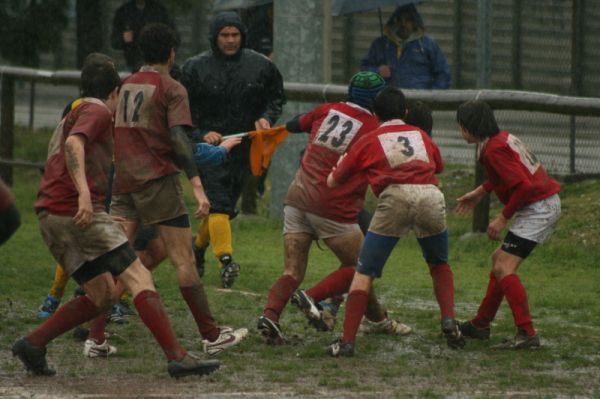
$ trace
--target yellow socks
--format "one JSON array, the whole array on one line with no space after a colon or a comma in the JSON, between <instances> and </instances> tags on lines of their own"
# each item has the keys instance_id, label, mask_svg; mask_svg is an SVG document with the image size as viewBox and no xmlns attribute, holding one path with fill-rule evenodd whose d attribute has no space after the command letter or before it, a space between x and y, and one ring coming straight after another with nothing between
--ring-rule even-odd
<instances>
[{"instance_id":1,"label":"yellow socks","mask_svg":"<svg viewBox=\"0 0 600 399\"><path fill-rule=\"evenodd\" d=\"M69 277L65 272L63 268L60 264L57 264L55 270L55 274L53 282L50 290L50 294L55 298L60 299L64 294L65 288L69 279Z\"/></svg>"}]
</instances>

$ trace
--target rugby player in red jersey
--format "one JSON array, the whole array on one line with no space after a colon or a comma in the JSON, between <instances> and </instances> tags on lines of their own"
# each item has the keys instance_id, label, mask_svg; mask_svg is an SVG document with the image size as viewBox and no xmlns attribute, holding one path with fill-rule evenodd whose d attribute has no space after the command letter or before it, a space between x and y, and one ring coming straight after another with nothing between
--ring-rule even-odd
<instances>
[{"instance_id":1,"label":"rugby player in red jersey","mask_svg":"<svg viewBox=\"0 0 600 399\"><path fill-rule=\"evenodd\" d=\"M479 339L488 339L490 335L490 326L503 299L508 301L517 330L515 337L495 346L499 348L520 349L539 347L540 341L533 326L526 290L516 273L523 260L529 256L537 244L548 240L560 218L561 206L559 195L560 184L550 177L534 154L528 150L522 141L510 133L499 128L492 110L486 102L476 100L464 103L457 110L457 120L462 136L466 142L476 144L478 148L478 158L487 171L487 180L474 190L458 198L457 213L465 214L474 208L487 193L494 191L504 207L499 215L488 225L487 233L490 240L500 240L502 232L512 221L502 244L492 255L492 268L486 293L474 319L460 324L464 336Z\"/></svg>"},{"instance_id":2,"label":"rugby player in red jersey","mask_svg":"<svg viewBox=\"0 0 600 399\"><path fill-rule=\"evenodd\" d=\"M441 327L449 346L456 349L465 345L455 319L453 274L448 263L448 235L446 221L444 194L439 190L436 174L442 172L444 165L438 148L426 132L402 121L406 114L406 102L402 91L388 86L375 99L374 109L382 124L377 129L363 136L340 160L336 168L329 174L327 182L330 187L342 186L359 176L367 179L378 200L376 209L360 252L358 263L351 285L347 301L343 337L328 348L331 356L353 356L356 336L360 322L366 310L373 279L381 277L384 265L398 240L411 230L415 232L431 274L435 293L441 312Z\"/></svg>"},{"instance_id":3,"label":"rugby player in red jersey","mask_svg":"<svg viewBox=\"0 0 600 399\"><path fill-rule=\"evenodd\" d=\"M341 263L340 269L307 292L318 300L345 293L349 286L354 270L363 236L357 223L358 214L363 205L368 183L361 179L354 179L338 189L331 189L326 186L326 177L339 158L359 137L377 126L377 119L371 111L373 99L383 88L385 83L380 76L372 72L360 72L352 78L349 87L349 102L327 103L288 122L287 127L290 132L310 132L306 149L299 169L287 192L284 210L284 272L271 287L263 314L258 321L258 329L269 342L279 343L285 340L279 324L279 318L287 303L303 280L307 266L310 247L315 239L321 239L333 252ZM323 330L327 328L322 321L320 312L303 290L295 294L295 301L304 311L316 327ZM372 320L378 322L387 320L386 312L372 296ZM393 328L405 331L410 328L394 321Z\"/></svg>"},{"instance_id":4,"label":"rugby player in red jersey","mask_svg":"<svg viewBox=\"0 0 600 399\"><path fill-rule=\"evenodd\" d=\"M115 118L115 144L113 194L111 206L111 214L122 219L128 238L133 243L139 224L155 225L176 271L180 292L192 314L203 340L202 344L206 353L215 354L240 342L247 334L246 328L219 327L210 310L207 296L195 266L190 223L179 178L180 168L184 171L191 184L194 197L197 203L196 217L201 218L208 215L210 204L204 192L186 130L192 126L187 90L168 74L175 60L176 37L172 29L163 24L149 24L143 29L139 39L139 44L146 64L124 81L119 92L119 102Z\"/></svg>"}]
</instances>

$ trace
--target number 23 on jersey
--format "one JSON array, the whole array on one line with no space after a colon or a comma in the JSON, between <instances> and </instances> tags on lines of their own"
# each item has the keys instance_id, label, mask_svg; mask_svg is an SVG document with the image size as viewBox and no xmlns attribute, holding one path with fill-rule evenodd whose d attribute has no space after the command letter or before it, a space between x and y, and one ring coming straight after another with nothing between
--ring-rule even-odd
<instances>
[{"instance_id":1,"label":"number 23 on jersey","mask_svg":"<svg viewBox=\"0 0 600 399\"><path fill-rule=\"evenodd\" d=\"M328 148L340 154L344 153L348 146L362 126L362 122L336 110L331 109L324 119L314 139L314 144L320 145Z\"/></svg>"}]
</instances>

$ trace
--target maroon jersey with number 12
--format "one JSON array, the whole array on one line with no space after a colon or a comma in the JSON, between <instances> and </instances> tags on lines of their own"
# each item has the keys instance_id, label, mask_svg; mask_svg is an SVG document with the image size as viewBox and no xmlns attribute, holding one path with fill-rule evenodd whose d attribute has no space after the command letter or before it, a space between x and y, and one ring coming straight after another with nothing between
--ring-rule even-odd
<instances>
[{"instance_id":1,"label":"maroon jersey with number 12","mask_svg":"<svg viewBox=\"0 0 600 399\"><path fill-rule=\"evenodd\" d=\"M119 92L119 103L115 118L115 173L113 187L113 194L130 193L140 191L146 182L179 172L173 157L172 146L168 130L175 126L188 126L192 124L187 92L183 86L168 75L147 67L142 67L139 72L133 74L124 81Z\"/></svg>"}]
</instances>

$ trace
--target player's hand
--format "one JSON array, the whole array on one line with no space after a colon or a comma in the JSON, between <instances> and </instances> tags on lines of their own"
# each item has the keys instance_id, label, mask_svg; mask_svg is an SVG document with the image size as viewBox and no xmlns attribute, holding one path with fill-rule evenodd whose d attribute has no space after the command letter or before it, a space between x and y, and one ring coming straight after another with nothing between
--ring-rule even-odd
<instances>
[{"instance_id":1,"label":"player's hand","mask_svg":"<svg viewBox=\"0 0 600 399\"><path fill-rule=\"evenodd\" d=\"M128 44L133 42L134 37L133 35L133 31L129 30L123 32L123 41Z\"/></svg>"},{"instance_id":2,"label":"player's hand","mask_svg":"<svg viewBox=\"0 0 600 399\"><path fill-rule=\"evenodd\" d=\"M457 205L454 211L460 215L465 215L469 212L474 209L481 199L486 193L484 189L480 186L474 190L465 194L457 199Z\"/></svg>"},{"instance_id":3,"label":"player's hand","mask_svg":"<svg viewBox=\"0 0 600 399\"><path fill-rule=\"evenodd\" d=\"M213 131L209 131L205 136L204 134L203 140L207 143L213 145L217 145L222 141L223 137L220 133Z\"/></svg>"},{"instance_id":4,"label":"player's hand","mask_svg":"<svg viewBox=\"0 0 600 399\"><path fill-rule=\"evenodd\" d=\"M267 119L263 118L261 118L256 121L255 122L255 130L266 130L270 128L271 127L270 123Z\"/></svg>"},{"instance_id":5,"label":"player's hand","mask_svg":"<svg viewBox=\"0 0 600 399\"><path fill-rule=\"evenodd\" d=\"M226 135L220 145L221 147L225 148L228 153L234 146L235 146L241 143L242 139L242 137L236 137L228 138Z\"/></svg>"},{"instance_id":6,"label":"player's hand","mask_svg":"<svg viewBox=\"0 0 600 399\"><path fill-rule=\"evenodd\" d=\"M90 193L88 192L86 193L81 193L78 198L78 210L73 219L76 226L82 229L86 227L92 222L93 218L93 208L91 200Z\"/></svg>"},{"instance_id":7,"label":"player's hand","mask_svg":"<svg viewBox=\"0 0 600 399\"><path fill-rule=\"evenodd\" d=\"M492 240L499 240L502 232L506 226L508 222L504 215L500 214L488 225L487 232L488 237Z\"/></svg>"},{"instance_id":8,"label":"player's hand","mask_svg":"<svg viewBox=\"0 0 600 399\"><path fill-rule=\"evenodd\" d=\"M210 203L202 187L193 187L193 193L198 205L197 209L195 212L195 216L198 220L208 216L210 208Z\"/></svg>"},{"instance_id":9,"label":"player's hand","mask_svg":"<svg viewBox=\"0 0 600 399\"><path fill-rule=\"evenodd\" d=\"M389 65L382 65L380 66L378 71L380 76L384 78L390 78L392 73Z\"/></svg>"}]
</instances>

